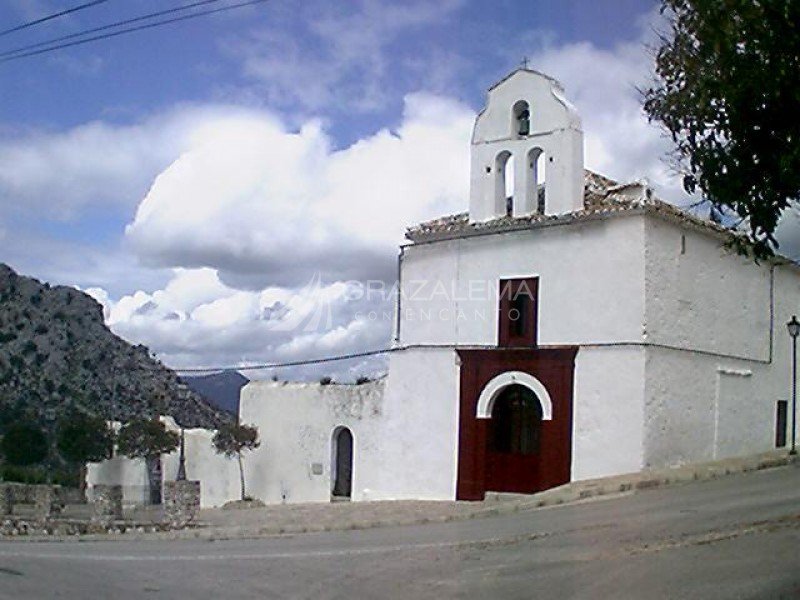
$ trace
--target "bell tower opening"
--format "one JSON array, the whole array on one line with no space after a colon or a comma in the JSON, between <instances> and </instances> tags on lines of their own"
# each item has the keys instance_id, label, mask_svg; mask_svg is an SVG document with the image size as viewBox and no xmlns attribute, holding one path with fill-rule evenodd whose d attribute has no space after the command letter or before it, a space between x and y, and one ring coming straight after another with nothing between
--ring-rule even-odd
<instances>
[{"instance_id":1,"label":"bell tower opening","mask_svg":"<svg viewBox=\"0 0 800 600\"><path fill-rule=\"evenodd\" d=\"M494 171L495 175L495 202L500 206L504 207L504 211L505 216L511 216L513 209L515 195L514 190L515 179L514 174L514 158L510 151L503 151L498 154L495 159Z\"/></svg>"},{"instance_id":2,"label":"bell tower opening","mask_svg":"<svg viewBox=\"0 0 800 600\"><path fill-rule=\"evenodd\" d=\"M522 136L529 136L531 129L530 116L530 108L528 102L521 100L515 103L512 110L513 118L512 126L513 128L513 135Z\"/></svg>"},{"instance_id":3,"label":"bell tower opening","mask_svg":"<svg viewBox=\"0 0 800 600\"><path fill-rule=\"evenodd\" d=\"M583 210L584 194L583 140L580 118L574 108L566 99L561 85L551 77L527 68L518 68L490 89L486 106L478 115L473 131L471 157L470 222L480 222L510 216L521 218L536 214L561 215ZM532 113L534 107L536 111L535 120ZM516 159L511 167L512 156Z\"/></svg>"}]
</instances>

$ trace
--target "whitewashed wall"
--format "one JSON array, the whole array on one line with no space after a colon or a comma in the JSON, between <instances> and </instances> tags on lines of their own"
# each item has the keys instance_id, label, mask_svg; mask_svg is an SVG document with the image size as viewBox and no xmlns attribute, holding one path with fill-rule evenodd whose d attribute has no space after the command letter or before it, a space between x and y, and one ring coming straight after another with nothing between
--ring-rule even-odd
<instances>
[{"instance_id":1,"label":"whitewashed wall","mask_svg":"<svg viewBox=\"0 0 800 600\"><path fill-rule=\"evenodd\" d=\"M383 412L383 380L360 385L349 385L252 381L241 390L240 417L242 423L257 425L261 433L262 447L245 456L245 467L249 494L267 503L316 502L330 502L332 486L333 431L340 426L348 427L353 435L353 500L364 499L373 469L369 462L380 465L382 453L378 424ZM314 464L321 465L321 473L314 474Z\"/></svg>"},{"instance_id":2,"label":"whitewashed wall","mask_svg":"<svg viewBox=\"0 0 800 600\"><path fill-rule=\"evenodd\" d=\"M123 504L128 505L141 505L147 502L149 491L145 462L142 458L134 460L120 456L98 463L88 463L86 472L87 498L91 501L94 496L93 489L95 485L121 485L123 493Z\"/></svg>"},{"instance_id":3,"label":"whitewashed wall","mask_svg":"<svg viewBox=\"0 0 800 600\"><path fill-rule=\"evenodd\" d=\"M424 348L403 351L391 355L384 397L384 414L378 425L380 445L378 453L368 462L369 479L364 482L370 491L364 495L369 499L395 499L412 498L438 500L454 499L456 490L458 443L459 391L459 368L455 351L451 349Z\"/></svg>"},{"instance_id":4,"label":"whitewashed wall","mask_svg":"<svg viewBox=\"0 0 800 600\"><path fill-rule=\"evenodd\" d=\"M720 239L654 218L647 222L647 292L646 329L648 342L668 347L648 346L646 366L647 382L645 396L645 466L658 467L758 453L774 449L777 399L789 399L790 374L790 340L784 324L800 309L800 277L795 267L779 266L774 268L774 290L770 292L770 263L757 265L722 248ZM771 294L774 298L774 316L770 315Z\"/></svg>"},{"instance_id":5,"label":"whitewashed wall","mask_svg":"<svg viewBox=\"0 0 800 600\"><path fill-rule=\"evenodd\" d=\"M581 347L576 357L574 398L572 480L588 479L638 471L642 468L644 447L643 408L645 361L645 350L641 347Z\"/></svg>"},{"instance_id":6,"label":"whitewashed wall","mask_svg":"<svg viewBox=\"0 0 800 600\"><path fill-rule=\"evenodd\" d=\"M404 292L401 308L401 344L423 344L493 345L497 343L497 291L500 278L539 276L539 344L577 345L594 342L641 341L644 306L644 224L641 215L573 224L410 246L405 249L402 276Z\"/></svg>"},{"instance_id":7,"label":"whitewashed wall","mask_svg":"<svg viewBox=\"0 0 800 600\"><path fill-rule=\"evenodd\" d=\"M185 451L187 478L201 480L201 507L222 506L226 501L239 499L239 474L237 462L216 453L211 442L215 431L198 428L185 430ZM146 504L149 500L149 487L145 463L143 459L131 459L121 456L116 456L110 460L99 463L90 463L87 467L87 497L92 498L94 484L123 485L123 502L127 505ZM179 451L162 455L162 480L174 480L177 474L179 459ZM169 430L179 432L180 429L171 417L160 418ZM120 428L118 422L114 428Z\"/></svg>"}]
</instances>

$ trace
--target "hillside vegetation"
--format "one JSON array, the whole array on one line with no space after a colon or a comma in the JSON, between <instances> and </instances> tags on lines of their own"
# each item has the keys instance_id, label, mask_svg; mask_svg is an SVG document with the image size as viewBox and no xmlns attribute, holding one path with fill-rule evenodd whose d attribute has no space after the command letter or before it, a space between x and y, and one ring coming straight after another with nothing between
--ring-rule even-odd
<instances>
[{"instance_id":1,"label":"hillside vegetation","mask_svg":"<svg viewBox=\"0 0 800 600\"><path fill-rule=\"evenodd\" d=\"M229 418L180 383L176 374L151 357L146 347L131 345L112 333L105 325L101 306L89 296L75 289L61 286L52 287L31 278L19 275L6 265L0 264L0 435L10 423L22 421L38 423L46 432L53 432L62 418L74 411L121 421L169 414L186 427L214 427Z\"/></svg>"}]
</instances>

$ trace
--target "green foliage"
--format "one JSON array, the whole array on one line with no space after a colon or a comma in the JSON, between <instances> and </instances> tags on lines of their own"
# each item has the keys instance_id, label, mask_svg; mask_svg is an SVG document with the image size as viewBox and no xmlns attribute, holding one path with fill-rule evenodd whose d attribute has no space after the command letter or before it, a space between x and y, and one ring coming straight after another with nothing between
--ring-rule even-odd
<instances>
[{"instance_id":1,"label":"green foliage","mask_svg":"<svg viewBox=\"0 0 800 600\"><path fill-rule=\"evenodd\" d=\"M3 332L4 333L0 333L0 343L8 343L18 338L17 334L12 332L7 333Z\"/></svg>"},{"instance_id":2,"label":"green foliage","mask_svg":"<svg viewBox=\"0 0 800 600\"><path fill-rule=\"evenodd\" d=\"M8 464L0 466L0 477L4 481L31 484L40 484L47 483L47 474L45 469L37 466L28 466L24 467Z\"/></svg>"},{"instance_id":3,"label":"green foliage","mask_svg":"<svg viewBox=\"0 0 800 600\"><path fill-rule=\"evenodd\" d=\"M370 382L371 380L369 377L365 376L359 376L356 380L356 385L362 385Z\"/></svg>"},{"instance_id":4,"label":"green foliage","mask_svg":"<svg viewBox=\"0 0 800 600\"><path fill-rule=\"evenodd\" d=\"M117 439L119 452L130 458L153 458L165 453L173 452L178 446L180 439L179 434L167 430L163 423L156 419L141 419L128 422L121 428Z\"/></svg>"},{"instance_id":5,"label":"green foliage","mask_svg":"<svg viewBox=\"0 0 800 600\"><path fill-rule=\"evenodd\" d=\"M224 455L229 458L237 457L239 466L240 475L241 499L245 500L249 498L246 493L244 470L242 460L242 452L246 450L251 451L259 447L261 442L258 439L258 431L257 427L234 423L224 423L219 428L213 437L212 442L217 452Z\"/></svg>"},{"instance_id":6,"label":"green foliage","mask_svg":"<svg viewBox=\"0 0 800 600\"><path fill-rule=\"evenodd\" d=\"M0 478L4 481L31 484L39 484L50 483L67 487L75 488L79 487L81 474L79 469L71 468L73 469L62 468L48 469L41 465L36 465L21 467L7 464L0 466Z\"/></svg>"},{"instance_id":7,"label":"green foliage","mask_svg":"<svg viewBox=\"0 0 800 600\"><path fill-rule=\"evenodd\" d=\"M319 383L322 385L330 385L334 382L333 381L332 377L328 376L324 376L320 379Z\"/></svg>"},{"instance_id":8,"label":"green foliage","mask_svg":"<svg viewBox=\"0 0 800 600\"><path fill-rule=\"evenodd\" d=\"M46 458L48 449L47 440L43 430L34 424L21 422L7 428L0 444L0 450L6 462L12 465L21 466L33 465L41 462Z\"/></svg>"},{"instance_id":9,"label":"green foliage","mask_svg":"<svg viewBox=\"0 0 800 600\"><path fill-rule=\"evenodd\" d=\"M36 352L37 346L34 341L29 340L24 344L22 348L22 352L25 356Z\"/></svg>"},{"instance_id":10,"label":"green foliage","mask_svg":"<svg viewBox=\"0 0 800 600\"><path fill-rule=\"evenodd\" d=\"M62 457L69 462L77 463L98 462L111 457L113 446L113 433L104 419L76 413L64 419L59 426L57 436L57 447Z\"/></svg>"},{"instance_id":11,"label":"green foliage","mask_svg":"<svg viewBox=\"0 0 800 600\"><path fill-rule=\"evenodd\" d=\"M219 427L212 440L213 445L218 453L223 454L228 457L233 457L246 450L254 450L260 446L257 427L234 423L225 423Z\"/></svg>"},{"instance_id":12,"label":"green foliage","mask_svg":"<svg viewBox=\"0 0 800 600\"><path fill-rule=\"evenodd\" d=\"M651 120L661 123L670 134L676 146L676 164L684 175L683 186L690 193L701 192L717 209L737 215L747 229L750 250L756 258L768 257L778 245L774 236L779 217L791 200L800 197L800 84L800 3L793 0L752 1L746 0L662 0L662 11L671 21L671 35L663 39L656 58L657 84L644 91L644 107Z\"/></svg>"}]
</instances>

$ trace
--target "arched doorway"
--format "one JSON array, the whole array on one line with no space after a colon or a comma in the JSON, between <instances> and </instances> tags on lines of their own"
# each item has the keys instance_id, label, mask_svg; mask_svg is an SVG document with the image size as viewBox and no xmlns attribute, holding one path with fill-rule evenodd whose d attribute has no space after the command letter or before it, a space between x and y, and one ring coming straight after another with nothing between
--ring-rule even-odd
<instances>
[{"instance_id":1,"label":"arched doorway","mask_svg":"<svg viewBox=\"0 0 800 600\"><path fill-rule=\"evenodd\" d=\"M571 480L573 413L573 382L577 347L533 348L459 349L457 353L460 360L458 478L456 484L456 497L460 500L483 500L487 491L532 493L561 485ZM504 431L507 442L499 442Z\"/></svg>"},{"instance_id":2,"label":"arched doorway","mask_svg":"<svg viewBox=\"0 0 800 600\"><path fill-rule=\"evenodd\" d=\"M486 489L492 491L528 493L536 489L539 478L543 414L542 404L536 393L529 387L518 384L511 384L502 389L495 397L487 424L486 453Z\"/></svg>"},{"instance_id":3,"label":"arched doorway","mask_svg":"<svg viewBox=\"0 0 800 600\"><path fill-rule=\"evenodd\" d=\"M332 473L332 495L334 499L350 499L352 491L353 451L353 436L349 429L345 427L339 427L334 430L332 442L333 448Z\"/></svg>"}]
</instances>

